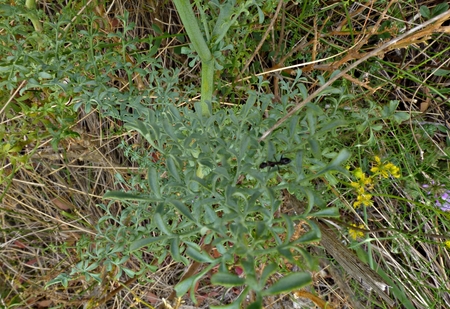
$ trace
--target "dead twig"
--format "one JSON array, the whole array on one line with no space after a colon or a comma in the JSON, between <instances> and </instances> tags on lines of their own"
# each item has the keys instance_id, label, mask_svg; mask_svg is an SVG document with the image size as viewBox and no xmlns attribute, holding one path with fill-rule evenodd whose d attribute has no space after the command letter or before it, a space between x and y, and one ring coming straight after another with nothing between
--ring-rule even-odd
<instances>
[{"instance_id":1,"label":"dead twig","mask_svg":"<svg viewBox=\"0 0 450 309\"><path fill-rule=\"evenodd\" d=\"M336 236L336 234L324 223L316 219L311 219L320 229L322 236L320 243L325 249L344 269L349 275L363 285L368 287L368 289L373 291L386 301L389 306L394 306L395 301L391 299L387 293L388 287L389 287L377 273L364 263L349 249L342 244ZM290 194L287 190L283 190L283 193L286 199L285 201L298 213L304 213L304 206L296 197Z\"/></svg>"}]
</instances>

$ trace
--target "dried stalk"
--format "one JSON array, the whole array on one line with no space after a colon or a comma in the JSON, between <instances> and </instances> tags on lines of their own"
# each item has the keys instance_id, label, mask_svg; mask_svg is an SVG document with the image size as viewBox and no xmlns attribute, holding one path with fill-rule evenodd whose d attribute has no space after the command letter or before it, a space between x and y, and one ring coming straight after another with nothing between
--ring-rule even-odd
<instances>
[{"instance_id":1,"label":"dried stalk","mask_svg":"<svg viewBox=\"0 0 450 309\"><path fill-rule=\"evenodd\" d=\"M342 244L336 236L336 233L331 230L327 225L316 219L311 219L320 229L322 236L320 243L325 249L344 269L347 273L361 284L366 289L375 291L379 296L385 300L387 304L391 307L395 305L395 301L391 299L387 293L389 287L379 275L367 265L360 260L353 252ZM283 190L285 198L285 202L298 213L303 213L305 209L302 202L285 190Z\"/></svg>"}]
</instances>

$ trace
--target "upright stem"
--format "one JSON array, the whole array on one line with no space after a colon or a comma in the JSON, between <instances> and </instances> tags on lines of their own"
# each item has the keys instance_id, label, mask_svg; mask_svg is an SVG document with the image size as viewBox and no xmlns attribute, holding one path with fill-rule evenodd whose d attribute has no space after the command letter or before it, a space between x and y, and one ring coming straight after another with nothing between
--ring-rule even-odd
<instances>
[{"instance_id":1,"label":"upright stem","mask_svg":"<svg viewBox=\"0 0 450 309\"><path fill-rule=\"evenodd\" d=\"M35 31L40 32L44 31L41 23L38 18L36 13L37 9L36 2L35 0L27 0L25 4L25 6L28 10L27 16L31 21L35 29Z\"/></svg>"},{"instance_id":2,"label":"upright stem","mask_svg":"<svg viewBox=\"0 0 450 309\"><path fill-rule=\"evenodd\" d=\"M174 0L175 5L179 15L194 49L198 54L200 58L202 66L201 95L201 112L203 116L209 116L210 112L208 105L212 100L214 76L214 59L200 29L189 0Z\"/></svg>"}]
</instances>

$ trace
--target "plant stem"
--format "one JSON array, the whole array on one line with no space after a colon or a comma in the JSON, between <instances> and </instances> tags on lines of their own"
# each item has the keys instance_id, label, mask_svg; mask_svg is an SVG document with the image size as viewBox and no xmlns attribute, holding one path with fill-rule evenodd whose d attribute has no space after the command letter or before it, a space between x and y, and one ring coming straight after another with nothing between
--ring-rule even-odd
<instances>
[{"instance_id":1,"label":"plant stem","mask_svg":"<svg viewBox=\"0 0 450 309\"><path fill-rule=\"evenodd\" d=\"M210 112L208 105L212 100L214 73L214 62L213 57L200 29L191 6L189 0L174 0L174 2L181 20L194 49L198 54L202 63L201 99L201 112L202 116L209 116Z\"/></svg>"},{"instance_id":2,"label":"plant stem","mask_svg":"<svg viewBox=\"0 0 450 309\"><path fill-rule=\"evenodd\" d=\"M43 28L36 14L37 7L36 5L36 1L34 0L27 0L25 4L25 6L28 10L27 16L31 21L33 25L36 32L42 32L43 30Z\"/></svg>"}]
</instances>

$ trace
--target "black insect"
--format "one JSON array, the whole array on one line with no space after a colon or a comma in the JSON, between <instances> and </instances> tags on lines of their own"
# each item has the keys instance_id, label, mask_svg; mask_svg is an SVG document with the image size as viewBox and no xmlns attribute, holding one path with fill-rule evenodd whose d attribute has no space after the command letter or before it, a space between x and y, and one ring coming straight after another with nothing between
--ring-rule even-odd
<instances>
[{"instance_id":1,"label":"black insect","mask_svg":"<svg viewBox=\"0 0 450 309\"><path fill-rule=\"evenodd\" d=\"M292 159L286 158L281 157L279 161L272 161L262 162L259 167L262 169L268 167L273 167L282 165L286 165L290 163Z\"/></svg>"}]
</instances>

